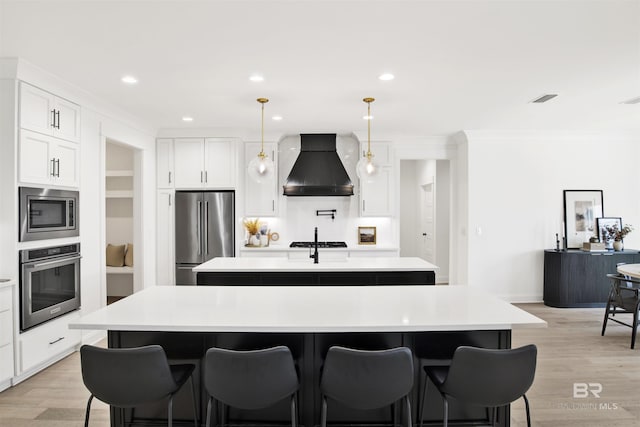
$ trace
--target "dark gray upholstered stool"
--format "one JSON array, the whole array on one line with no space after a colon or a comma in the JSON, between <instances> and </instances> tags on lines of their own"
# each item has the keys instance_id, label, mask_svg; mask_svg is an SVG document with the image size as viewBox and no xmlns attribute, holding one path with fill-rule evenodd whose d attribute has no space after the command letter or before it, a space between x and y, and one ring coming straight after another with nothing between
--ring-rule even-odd
<instances>
[{"instance_id":1,"label":"dark gray upholstered stool","mask_svg":"<svg viewBox=\"0 0 640 427\"><path fill-rule=\"evenodd\" d=\"M410 348L401 347L385 350L369 351L352 349L336 346L331 346L328 351L324 364L320 384L322 398L321 427L327 427L327 397L353 409L366 410L381 408L392 405L401 399L404 401L408 427L412 427L409 394L413 386L414 373L413 358Z\"/></svg>"},{"instance_id":2,"label":"dark gray upholstered stool","mask_svg":"<svg viewBox=\"0 0 640 427\"><path fill-rule=\"evenodd\" d=\"M225 406L248 410L267 408L288 397L290 398L291 418L291 427L297 427L297 392L299 385L294 362L289 348L284 345L271 348L258 350L242 351L214 348L208 350L205 357L204 378L205 387L209 395L207 410L206 426L210 426L212 406L214 399L222 404L224 411Z\"/></svg>"},{"instance_id":3,"label":"dark gray upholstered stool","mask_svg":"<svg viewBox=\"0 0 640 427\"><path fill-rule=\"evenodd\" d=\"M436 386L443 397L444 407L444 426L448 426L448 398L453 398L462 403L486 407L493 409L492 421L495 426L496 419L496 408L507 405L521 397L524 398L526 411L527 425L531 426L529 403L525 394L532 384L535 376L537 349L535 345L529 345L514 349L488 349L464 346L458 347L453 356L450 366L425 366L424 369L428 377ZM425 379L420 415L420 427L423 423L423 415L428 381Z\"/></svg>"},{"instance_id":4,"label":"dark gray upholstered stool","mask_svg":"<svg viewBox=\"0 0 640 427\"><path fill-rule=\"evenodd\" d=\"M122 416L124 421L124 408L130 408L168 398L168 426L172 427L172 407L173 397L187 381L191 379L194 410L194 426L198 426L195 387L193 381L192 374L195 368L194 364L169 365L163 348L158 345L151 345L142 347L118 349L112 349L83 345L80 350L82 375L84 384L91 393L87 404L84 427L88 427L91 403L94 397L112 406L123 409Z\"/></svg>"}]
</instances>

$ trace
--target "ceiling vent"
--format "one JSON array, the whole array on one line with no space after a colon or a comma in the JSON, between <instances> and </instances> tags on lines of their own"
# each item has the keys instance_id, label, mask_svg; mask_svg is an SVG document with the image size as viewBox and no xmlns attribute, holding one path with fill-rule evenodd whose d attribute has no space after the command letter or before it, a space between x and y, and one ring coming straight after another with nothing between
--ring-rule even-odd
<instances>
[{"instance_id":1,"label":"ceiling vent","mask_svg":"<svg viewBox=\"0 0 640 427\"><path fill-rule=\"evenodd\" d=\"M531 103L543 103L548 101L558 96L557 94L545 94L531 101Z\"/></svg>"},{"instance_id":2,"label":"ceiling vent","mask_svg":"<svg viewBox=\"0 0 640 427\"><path fill-rule=\"evenodd\" d=\"M639 104L640 102L640 96L633 98L622 102L622 104Z\"/></svg>"}]
</instances>

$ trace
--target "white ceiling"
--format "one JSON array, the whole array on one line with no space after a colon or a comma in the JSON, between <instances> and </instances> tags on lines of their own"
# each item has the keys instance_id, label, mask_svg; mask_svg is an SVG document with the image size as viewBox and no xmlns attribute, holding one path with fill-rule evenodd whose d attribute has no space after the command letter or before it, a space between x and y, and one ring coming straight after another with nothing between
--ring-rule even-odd
<instances>
[{"instance_id":1,"label":"white ceiling","mask_svg":"<svg viewBox=\"0 0 640 427\"><path fill-rule=\"evenodd\" d=\"M322 1L318 0L260 1L144 1L20 1L0 0L0 56L21 57L139 118L144 123L160 128L240 128L252 133L260 130L260 107L255 98L268 97L266 131L290 134L305 132L348 132L366 130L364 97L374 96L372 134L445 135L464 129L523 129L640 130L640 105L623 105L621 101L640 96L640 0L430 1ZM531 100L545 93L559 93L557 98L543 105L531 104ZM125 86L119 79L129 73L140 79L136 86ZM386 83L376 78L383 72L392 72L397 79ZM254 84L247 79L253 73L262 73L266 81ZM269 120L275 113L285 117L280 123ZM192 123L181 122L184 115L195 117Z\"/></svg>"}]
</instances>

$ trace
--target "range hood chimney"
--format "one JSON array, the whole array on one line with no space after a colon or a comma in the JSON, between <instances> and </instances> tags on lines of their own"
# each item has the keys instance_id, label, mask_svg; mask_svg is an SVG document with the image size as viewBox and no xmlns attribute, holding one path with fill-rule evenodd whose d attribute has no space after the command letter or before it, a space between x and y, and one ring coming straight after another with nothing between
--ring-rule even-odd
<instances>
[{"instance_id":1,"label":"range hood chimney","mask_svg":"<svg viewBox=\"0 0 640 427\"><path fill-rule=\"evenodd\" d=\"M301 134L301 150L283 187L285 196L352 196L354 187L336 151L336 134Z\"/></svg>"}]
</instances>

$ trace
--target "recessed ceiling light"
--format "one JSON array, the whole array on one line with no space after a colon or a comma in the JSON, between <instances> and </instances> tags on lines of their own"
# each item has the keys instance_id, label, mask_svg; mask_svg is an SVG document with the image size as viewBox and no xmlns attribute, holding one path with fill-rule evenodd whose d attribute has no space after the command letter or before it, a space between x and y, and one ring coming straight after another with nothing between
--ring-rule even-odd
<instances>
[{"instance_id":1,"label":"recessed ceiling light","mask_svg":"<svg viewBox=\"0 0 640 427\"><path fill-rule=\"evenodd\" d=\"M272 120L276 121L280 121L284 118L282 116L276 115L272 117Z\"/></svg>"},{"instance_id":2,"label":"recessed ceiling light","mask_svg":"<svg viewBox=\"0 0 640 427\"><path fill-rule=\"evenodd\" d=\"M640 96L622 102L622 104L639 104L640 102Z\"/></svg>"},{"instance_id":3,"label":"recessed ceiling light","mask_svg":"<svg viewBox=\"0 0 640 427\"><path fill-rule=\"evenodd\" d=\"M374 116L365 115L364 117L363 115L363 119L366 120L373 120L374 118Z\"/></svg>"},{"instance_id":4,"label":"recessed ceiling light","mask_svg":"<svg viewBox=\"0 0 640 427\"><path fill-rule=\"evenodd\" d=\"M184 116L183 118L182 116L182 120L185 122L192 122L194 120L193 117L188 116Z\"/></svg>"},{"instance_id":5,"label":"recessed ceiling light","mask_svg":"<svg viewBox=\"0 0 640 427\"><path fill-rule=\"evenodd\" d=\"M545 94L531 101L531 103L543 103L548 101L558 96L557 94Z\"/></svg>"},{"instance_id":6,"label":"recessed ceiling light","mask_svg":"<svg viewBox=\"0 0 640 427\"><path fill-rule=\"evenodd\" d=\"M260 82L264 81L264 77L263 76L258 74L254 74L249 77L249 80L253 82Z\"/></svg>"},{"instance_id":7,"label":"recessed ceiling light","mask_svg":"<svg viewBox=\"0 0 640 427\"><path fill-rule=\"evenodd\" d=\"M389 81L394 79L395 77L393 74L389 73L382 73L378 78L383 81Z\"/></svg>"},{"instance_id":8,"label":"recessed ceiling light","mask_svg":"<svg viewBox=\"0 0 640 427\"><path fill-rule=\"evenodd\" d=\"M122 82L128 84L135 84L139 81L136 78L130 75L125 75L127 76L123 76L121 79Z\"/></svg>"}]
</instances>

